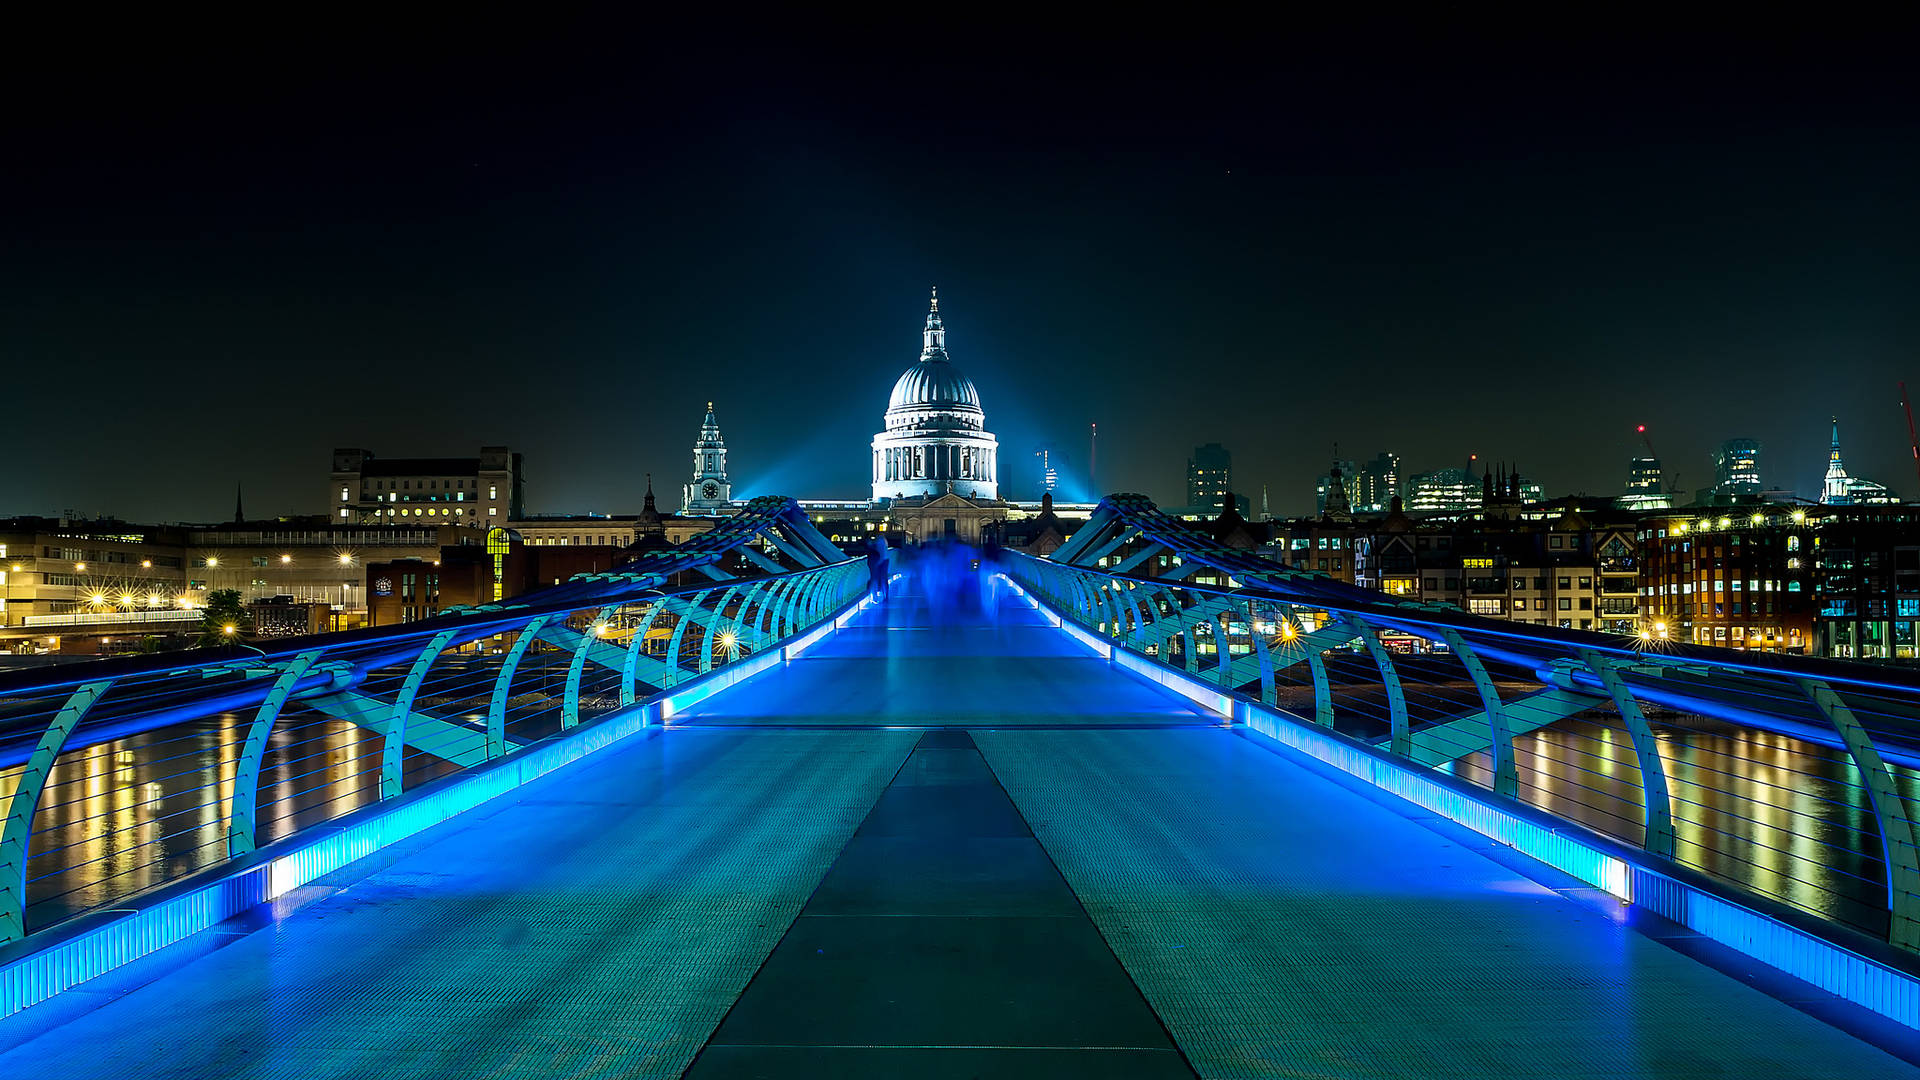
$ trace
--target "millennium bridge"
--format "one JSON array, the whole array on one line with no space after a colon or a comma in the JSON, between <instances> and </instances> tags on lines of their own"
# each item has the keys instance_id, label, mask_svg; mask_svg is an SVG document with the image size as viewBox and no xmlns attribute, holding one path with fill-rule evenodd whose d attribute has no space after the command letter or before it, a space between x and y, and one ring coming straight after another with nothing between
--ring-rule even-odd
<instances>
[{"instance_id":1,"label":"millennium bridge","mask_svg":"<svg viewBox=\"0 0 1920 1080\"><path fill-rule=\"evenodd\" d=\"M884 593L788 499L762 498L711 532L608 573L394 627L0 675L0 1066L13 1076L884 1076L1309 1077L1920 1076L1920 868L1913 820L1920 775L1920 676L1903 669L1736 652L1507 623L1364 591L1222 547L1136 496L1116 495L1050 557L926 550L891 564Z\"/></svg>"}]
</instances>

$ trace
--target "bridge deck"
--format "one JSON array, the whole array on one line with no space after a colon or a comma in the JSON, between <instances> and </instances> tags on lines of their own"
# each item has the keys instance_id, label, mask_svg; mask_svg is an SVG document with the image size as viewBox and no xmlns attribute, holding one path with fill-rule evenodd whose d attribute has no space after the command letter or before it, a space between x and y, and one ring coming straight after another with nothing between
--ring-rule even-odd
<instances>
[{"instance_id":1,"label":"bridge deck","mask_svg":"<svg viewBox=\"0 0 1920 1080\"><path fill-rule=\"evenodd\" d=\"M0 1068L23 1076L680 1076L1010 1076L1901 1076L1920 1070L1613 918L1571 890L1553 891L1455 834L1429 827L1209 721L1167 692L1110 670L1015 606L997 619L931 617L922 599L901 597L793 663L688 711L678 726L445 825L243 919L0 1023Z\"/></svg>"}]
</instances>

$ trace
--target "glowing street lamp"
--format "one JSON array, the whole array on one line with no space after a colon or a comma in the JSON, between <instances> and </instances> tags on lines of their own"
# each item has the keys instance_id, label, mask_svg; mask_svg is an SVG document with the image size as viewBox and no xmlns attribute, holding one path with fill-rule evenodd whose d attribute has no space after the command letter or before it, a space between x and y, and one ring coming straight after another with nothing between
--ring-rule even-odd
<instances>
[{"instance_id":1,"label":"glowing street lamp","mask_svg":"<svg viewBox=\"0 0 1920 1080\"><path fill-rule=\"evenodd\" d=\"M211 568L217 567L219 563L218 557L210 556L204 560L205 566Z\"/></svg>"},{"instance_id":2,"label":"glowing street lamp","mask_svg":"<svg viewBox=\"0 0 1920 1080\"><path fill-rule=\"evenodd\" d=\"M282 565L290 564L292 560L292 556L288 554L281 555L279 560Z\"/></svg>"}]
</instances>

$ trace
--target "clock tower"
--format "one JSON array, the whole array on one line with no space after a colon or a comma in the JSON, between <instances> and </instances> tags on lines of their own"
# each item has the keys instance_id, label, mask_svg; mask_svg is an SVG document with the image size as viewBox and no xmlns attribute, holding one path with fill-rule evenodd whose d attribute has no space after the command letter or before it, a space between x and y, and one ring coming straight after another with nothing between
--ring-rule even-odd
<instances>
[{"instance_id":1,"label":"clock tower","mask_svg":"<svg viewBox=\"0 0 1920 1080\"><path fill-rule=\"evenodd\" d=\"M690 513L709 512L728 509L731 501L731 486L726 473L726 449L713 412L713 403L709 402L708 409L697 441L693 449L693 477L684 489L684 511Z\"/></svg>"}]
</instances>

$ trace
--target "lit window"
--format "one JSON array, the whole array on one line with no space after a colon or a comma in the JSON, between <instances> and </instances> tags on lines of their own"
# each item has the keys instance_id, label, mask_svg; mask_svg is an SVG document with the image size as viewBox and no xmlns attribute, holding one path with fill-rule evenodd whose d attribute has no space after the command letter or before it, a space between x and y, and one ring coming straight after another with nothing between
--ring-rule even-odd
<instances>
[{"instance_id":1,"label":"lit window","mask_svg":"<svg viewBox=\"0 0 1920 1080\"><path fill-rule=\"evenodd\" d=\"M348 488L343 486L340 491L340 498L342 502L349 501L349 492Z\"/></svg>"},{"instance_id":2,"label":"lit window","mask_svg":"<svg viewBox=\"0 0 1920 1080\"><path fill-rule=\"evenodd\" d=\"M489 499L497 499L497 485L489 485Z\"/></svg>"},{"instance_id":3,"label":"lit window","mask_svg":"<svg viewBox=\"0 0 1920 1080\"><path fill-rule=\"evenodd\" d=\"M348 509L343 507L339 511L339 516L344 519L348 517L349 513Z\"/></svg>"},{"instance_id":4,"label":"lit window","mask_svg":"<svg viewBox=\"0 0 1920 1080\"><path fill-rule=\"evenodd\" d=\"M489 517L497 515L497 507L489 507L487 513Z\"/></svg>"}]
</instances>

